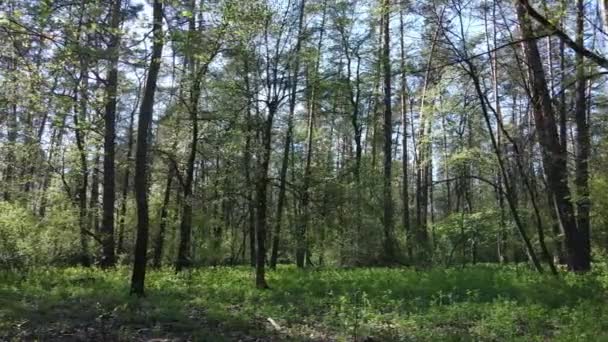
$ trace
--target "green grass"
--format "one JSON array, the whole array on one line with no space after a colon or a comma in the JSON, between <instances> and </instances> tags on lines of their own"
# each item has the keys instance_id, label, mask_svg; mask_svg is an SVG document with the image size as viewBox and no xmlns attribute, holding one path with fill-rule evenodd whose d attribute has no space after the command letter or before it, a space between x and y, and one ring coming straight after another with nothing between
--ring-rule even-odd
<instances>
[{"instance_id":1,"label":"green grass","mask_svg":"<svg viewBox=\"0 0 608 342\"><path fill-rule=\"evenodd\" d=\"M283 267L267 276L272 289L264 291L253 288L252 271L247 268L205 268L178 275L169 270L150 272L147 279L147 298L139 299L128 296L129 271L125 268L110 271L76 268L36 268L26 274L0 273L0 340L145 340L153 338L204 341L246 341L261 337L266 340L287 341L329 340L348 341L370 337L379 341L608 341L608 273L603 266L598 266L592 274L581 276L567 274L558 279L514 267L477 266L463 269L434 269L426 271L374 268L342 270L334 269L300 271L291 267ZM278 332L268 321L271 317L281 328Z\"/></svg>"}]
</instances>

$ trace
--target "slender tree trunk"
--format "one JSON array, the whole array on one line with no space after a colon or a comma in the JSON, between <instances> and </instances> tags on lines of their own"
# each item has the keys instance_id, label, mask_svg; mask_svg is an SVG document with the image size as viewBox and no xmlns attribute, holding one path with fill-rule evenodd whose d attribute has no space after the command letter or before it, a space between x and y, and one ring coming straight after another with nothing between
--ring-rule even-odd
<instances>
[{"instance_id":1,"label":"slender tree trunk","mask_svg":"<svg viewBox=\"0 0 608 342\"><path fill-rule=\"evenodd\" d=\"M76 99L75 109L73 118L75 129L76 144L79 152L80 162L80 175L78 187L79 217L79 221L81 252L81 264L86 267L90 266L90 262L87 231L87 200L88 178L88 159L85 142L85 133L83 127L86 117L88 101L88 61L83 57L81 57L80 66L80 79L75 93L80 95L80 99Z\"/></svg>"},{"instance_id":2,"label":"slender tree trunk","mask_svg":"<svg viewBox=\"0 0 608 342\"><path fill-rule=\"evenodd\" d=\"M577 225L578 230L576 242L579 255L578 266L582 272L591 269L590 246L590 220L589 215L591 206L588 180L589 174L588 165L590 157L590 138L589 125L587 117L587 99L586 95L587 83L585 77L585 73L584 56L580 53L576 53L575 63L576 67L575 114L576 132L576 170L575 174ZM582 47L584 44L584 0L576 0L577 13L576 26L576 43Z\"/></svg>"},{"instance_id":3,"label":"slender tree trunk","mask_svg":"<svg viewBox=\"0 0 608 342\"><path fill-rule=\"evenodd\" d=\"M369 101L374 105L370 105L368 111L368 121L372 120L369 122L365 140L366 144L370 138L370 129L372 130L371 135L371 169L374 174L377 168L378 139L378 123L382 108L380 98L382 90L383 84L384 49L384 43L385 15L384 16L385 7L384 0L381 0L380 6L382 13L381 11L378 33L378 43L377 56L378 60L377 69L377 79L376 79L373 93ZM371 115L369 112L371 109Z\"/></svg>"},{"instance_id":4,"label":"slender tree trunk","mask_svg":"<svg viewBox=\"0 0 608 342\"><path fill-rule=\"evenodd\" d=\"M603 30L604 32L608 32L608 0L602 0L601 3L602 18Z\"/></svg>"},{"instance_id":5,"label":"slender tree trunk","mask_svg":"<svg viewBox=\"0 0 608 342\"><path fill-rule=\"evenodd\" d=\"M246 93L248 97L247 102L246 135L245 147L243 153L243 166L245 174L245 179L247 186L247 191L248 223L247 228L243 230L244 235L243 240L243 260L244 258L246 237L249 236L250 256L250 263L251 267L255 267L256 261L255 231L256 227L255 216L254 190L251 186L252 183L251 170L253 166L252 159L252 142L254 133L254 129L252 121L252 115L253 105L250 97L251 91L251 84L249 75L250 69L248 56L243 57Z\"/></svg>"},{"instance_id":6,"label":"slender tree trunk","mask_svg":"<svg viewBox=\"0 0 608 342\"><path fill-rule=\"evenodd\" d=\"M529 78L532 85L532 105L537 134L542 151L544 171L546 175L548 185L553 193L553 203L561 225L565 233L568 252L568 264L570 269L574 271L588 271L586 256L579 243L582 233L578 230L569 188L568 181L567 155L563 149L558 136L554 112L549 93L539 51L535 41L531 39L533 35L529 21L526 15L526 9L520 1L516 1L516 7L519 24L522 32L524 50L527 61Z\"/></svg>"},{"instance_id":7,"label":"slender tree trunk","mask_svg":"<svg viewBox=\"0 0 608 342\"><path fill-rule=\"evenodd\" d=\"M161 207L159 221L160 219L158 235L156 236L154 250L153 263L153 267L160 268L162 263L162 259L165 236L166 228L168 221L168 212L170 200L172 182L174 177L175 169L170 166L167 173L167 177L163 200Z\"/></svg>"},{"instance_id":8,"label":"slender tree trunk","mask_svg":"<svg viewBox=\"0 0 608 342\"><path fill-rule=\"evenodd\" d=\"M358 246L361 236L361 203L362 197L361 174L362 154L364 149L362 141L363 136L363 126L360 117L361 83L361 57L358 50L350 51L351 48L346 30L343 26L338 26L339 32L341 36L343 52L347 62L346 69L347 73L345 79L347 83L347 87L351 109L350 120L354 132L355 152L355 164L353 169L353 173L355 184L355 200L353 204L355 215L354 221L355 229L354 233L350 240L356 253L358 253ZM354 85L351 79L353 72L353 56L356 60ZM339 170L340 155L339 153L335 164Z\"/></svg>"},{"instance_id":9,"label":"slender tree trunk","mask_svg":"<svg viewBox=\"0 0 608 342\"><path fill-rule=\"evenodd\" d=\"M105 112L104 149L103 198L103 210L101 230L102 250L102 258L100 264L102 268L112 267L116 264L115 251L114 228L115 182L115 147L116 125L117 92L118 84L118 62L120 46L120 34L121 0L114 0L113 3L111 17L111 26L112 34L108 48L110 55L110 63L107 80Z\"/></svg>"},{"instance_id":10,"label":"slender tree trunk","mask_svg":"<svg viewBox=\"0 0 608 342\"><path fill-rule=\"evenodd\" d=\"M489 131L493 148L497 157L498 162L506 192L506 199L508 204L517 228L523 241L529 258L532 263L539 272L543 270L530 241L526 233L518 211L512 196L513 192L509 180L500 149L496 140L495 136L492 132L492 127L489 116L483 91L481 87L475 67L470 61L468 61L469 73L473 81L482 109L487 128Z\"/></svg>"},{"instance_id":11,"label":"slender tree trunk","mask_svg":"<svg viewBox=\"0 0 608 342\"><path fill-rule=\"evenodd\" d=\"M132 154L133 150L134 120L136 108L134 108L130 116L128 134L126 162L127 166L125 169L124 177L122 186L121 205L119 215L118 233L116 253L120 254L124 253L124 248L125 226L127 207L128 194L130 185L130 175ZM140 102L138 97L137 104Z\"/></svg>"},{"instance_id":12,"label":"slender tree trunk","mask_svg":"<svg viewBox=\"0 0 608 342\"><path fill-rule=\"evenodd\" d=\"M149 139L148 134L152 121L152 117L157 79L160 67L163 42L162 22L163 14L162 0L154 0L153 7L153 40L152 53L139 116L137 142L135 174L135 193L138 219L133 271L132 275L130 292L139 296L144 296L144 287L147 259L148 227L149 223L148 210L148 163L148 149Z\"/></svg>"},{"instance_id":13,"label":"slender tree trunk","mask_svg":"<svg viewBox=\"0 0 608 342\"><path fill-rule=\"evenodd\" d=\"M88 215L88 231L98 236L100 232L99 229L99 177L100 171L99 167L100 159L100 153L99 148L100 147L96 146L92 165L91 166L92 170L91 179L91 186L89 202Z\"/></svg>"},{"instance_id":14,"label":"slender tree trunk","mask_svg":"<svg viewBox=\"0 0 608 342\"><path fill-rule=\"evenodd\" d=\"M183 192L184 196L183 200L182 217L180 228L180 240L178 248L178 254L175 267L178 272L191 265L190 251L191 247L192 208L192 199L194 172L198 138L198 104L200 96L200 80L197 76L193 83L190 96L190 118L192 122L190 148L187 166L185 183L183 185Z\"/></svg>"},{"instance_id":15,"label":"slender tree trunk","mask_svg":"<svg viewBox=\"0 0 608 342\"><path fill-rule=\"evenodd\" d=\"M59 127L55 127L52 134L50 145L49 153L47 159L47 165L44 172L42 184L40 204L38 210L38 216L42 218L45 217L48 203L48 190L50 186L53 168L52 164L55 156L56 149L60 149L62 145L63 141L63 137L66 117L68 115L62 115L60 121Z\"/></svg>"},{"instance_id":16,"label":"slender tree trunk","mask_svg":"<svg viewBox=\"0 0 608 342\"><path fill-rule=\"evenodd\" d=\"M498 202L500 212L499 225L499 230L497 234L497 251L498 261L503 264L506 260L506 234L505 209L502 177L499 170L496 176L497 182L496 195ZM492 87L493 93L494 107L499 128L496 130L496 136L498 147L503 155L505 151L502 136L502 126L503 118L499 94L498 79L498 70L497 51L493 51L490 56L491 60ZM487 25L487 19L484 15L484 21L486 28L486 37L488 50L496 48L497 44L496 15L496 4L493 2L492 11L492 43L490 46L490 40L488 36L489 31Z\"/></svg>"},{"instance_id":17,"label":"slender tree trunk","mask_svg":"<svg viewBox=\"0 0 608 342\"><path fill-rule=\"evenodd\" d=\"M384 0L383 5L383 21L384 27L383 56L384 90L384 182L383 186L384 202L383 204L384 208L383 222L384 226L384 253L385 262L390 263L394 263L396 256L396 248L394 238L394 225L393 214L392 191L392 131L391 86L390 46L390 0Z\"/></svg>"},{"instance_id":18,"label":"slender tree trunk","mask_svg":"<svg viewBox=\"0 0 608 342\"><path fill-rule=\"evenodd\" d=\"M304 254L308 254L310 260L310 247L308 241L308 236L310 216L310 188L312 160L314 152L314 137L315 115L317 108L318 78L319 80L320 57L321 53L325 27L326 13L326 1L324 1L323 14L317 46L317 52L313 70L310 84L310 93L308 101L308 112L306 146L306 153L302 191L302 212L303 212L297 237L296 258L297 266L301 268L304 267Z\"/></svg>"},{"instance_id":19,"label":"slender tree trunk","mask_svg":"<svg viewBox=\"0 0 608 342\"><path fill-rule=\"evenodd\" d=\"M277 104L272 100L268 105L268 116L264 123L262 137L262 152L260 158L260 164L258 168L258 177L256 187L257 206L256 227L256 240L257 244L256 257L256 266L255 270L256 278L256 287L262 289L268 288L265 278L265 264L266 250L265 245L267 221L267 190L269 182L268 173L272 148L272 128L273 120L277 110Z\"/></svg>"},{"instance_id":20,"label":"slender tree trunk","mask_svg":"<svg viewBox=\"0 0 608 342\"><path fill-rule=\"evenodd\" d=\"M298 24L298 36L294 53L293 73L291 77L291 89L286 137L285 138L283 158L279 176L279 191L277 203L277 218L274 231L272 243L272 249L270 263L270 268L276 268L280 239L280 235L286 191L286 181L289 158L289 155L293 132L293 124L297 94L297 90L300 67L300 52L304 34L304 30L303 26L305 14L305 6L306 0L301 0L300 4ZM297 261L298 267L304 264Z\"/></svg>"},{"instance_id":21,"label":"slender tree trunk","mask_svg":"<svg viewBox=\"0 0 608 342\"><path fill-rule=\"evenodd\" d=\"M5 201L10 202L12 201L12 192L14 184L14 171L16 160L15 153L18 131L18 123L17 118L18 114L17 109L17 104L13 103L10 107L10 113L7 117L7 137L8 143L6 155L6 166L4 170L4 189L3 196ZM18 82L16 74L16 57L13 56L10 60L10 68L14 73L14 75L11 79L13 87L12 86L12 95L15 99L18 96L17 91L17 86Z\"/></svg>"},{"instance_id":22,"label":"slender tree trunk","mask_svg":"<svg viewBox=\"0 0 608 342\"><path fill-rule=\"evenodd\" d=\"M175 266L176 271L179 272L185 268L190 267L192 262L191 257L192 221L193 199L193 188L199 130L198 115L198 109L201 92L201 83L205 68L202 66L200 61L195 60L194 55L188 54L186 62L189 68L190 77L188 107L189 117L192 125L191 130L190 148L186 166L186 177L183 186L184 199L183 197L182 219L180 225L180 241L179 241L177 258ZM192 14L189 19L189 43L193 45L192 39L196 33L196 24L194 12L196 14L196 0L191 0L190 6Z\"/></svg>"},{"instance_id":23,"label":"slender tree trunk","mask_svg":"<svg viewBox=\"0 0 608 342\"><path fill-rule=\"evenodd\" d=\"M402 5L400 11L400 55L401 89L401 120L403 132L402 139L402 193L403 211L402 222L406 238L408 257L410 260L412 257L412 240L410 223L409 200L408 157L408 150L407 133L408 129L407 120L407 104L408 100L407 87L407 80L405 66L405 55L404 18L404 10ZM448 182L448 204L449 202L449 184Z\"/></svg>"},{"instance_id":24,"label":"slender tree trunk","mask_svg":"<svg viewBox=\"0 0 608 342\"><path fill-rule=\"evenodd\" d=\"M419 114L420 118L419 137L417 146L416 175L416 242L418 245L418 259L424 260L429 252L429 247L427 224L428 200L428 179L427 174L429 169L428 162L429 141L430 137L427 133L431 131L426 127L431 125L431 121L428 114L424 112L426 111L427 94L429 86L433 83L431 68L437 44L438 35L440 31L438 27L435 32L431 44L431 49L427 61Z\"/></svg>"}]
</instances>

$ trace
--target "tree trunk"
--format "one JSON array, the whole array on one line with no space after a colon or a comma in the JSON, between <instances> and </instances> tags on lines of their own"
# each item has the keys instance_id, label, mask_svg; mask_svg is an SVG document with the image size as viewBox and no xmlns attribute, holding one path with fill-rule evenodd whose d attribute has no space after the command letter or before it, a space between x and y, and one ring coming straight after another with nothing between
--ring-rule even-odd
<instances>
[{"instance_id":1,"label":"tree trunk","mask_svg":"<svg viewBox=\"0 0 608 342\"><path fill-rule=\"evenodd\" d=\"M90 266L90 262L87 231L87 200L88 178L88 167L87 154L85 142L85 134L83 127L86 117L88 101L88 61L83 57L81 57L80 66L80 79L77 87L75 93L80 95L80 98L76 100L73 118L75 128L74 131L76 139L76 143L80 159L80 175L78 186L79 221L81 253L81 264L86 267Z\"/></svg>"},{"instance_id":2,"label":"tree trunk","mask_svg":"<svg viewBox=\"0 0 608 342\"><path fill-rule=\"evenodd\" d=\"M91 185L89 202L88 215L88 231L98 237L99 237L99 179L100 169L99 171L100 153L99 148L100 147L96 146L92 165L91 166L92 170L91 179Z\"/></svg>"},{"instance_id":3,"label":"tree trunk","mask_svg":"<svg viewBox=\"0 0 608 342\"><path fill-rule=\"evenodd\" d=\"M252 183L251 170L253 166L252 159L252 143L254 131L252 120L252 102L249 96L247 100L246 135L245 147L243 153L243 167L245 175L245 179L247 186L247 194L248 222L247 228L243 230L244 235L243 240L243 260L244 258L246 237L249 236L250 266L255 268L256 262L255 231L256 229L255 214L254 191L251 186ZM251 94L251 87L249 75L250 69L248 56L245 56L243 61L244 67L246 93Z\"/></svg>"},{"instance_id":4,"label":"tree trunk","mask_svg":"<svg viewBox=\"0 0 608 342\"><path fill-rule=\"evenodd\" d=\"M310 258L310 248L308 242L308 235L310 216L310 190L311 170L314 147L314 136L315 114L317 110L317 100L320 59L325 28L326 12L326 1L324 1L323 12L317 48L316 60L314 62L314 68L312 72L311 83L309 80L310 94L308 100L308 114L306 144L306 152L302 191L302 216L296 238L297 239L296 248L296 261L299 268L304 268L304 255L308 255L308 261Z\"/></svg>"},{"instance_id":5,"label":"tree trunk","mask_svg":"<svg viewBox=\"0 0 608 342\"><path fill-rule=\"evenodd\" d=\"M384 258L386 263L393 263L395 260L396 248L394 238L394 231L392 193L392 123L391 96L391 77L390 54L390 33L389 29L390 25L390 0L384 0L383 5L383 22L384 26L383 53L384 93L384 168L383 201L384 213L383 217L384 231Z\"/></svg>"},{"instance_id":6,"label":"tree trunk","mask_svg":"<svg viewBox=\"0 0 608 342\"><path fill-rule=\"evenodd\" d=\"M188 64L190 75L190 84L188 106L189 117L192 125L191 130L190 148L186 168L186 177L183 186L183 192L184 196L183 200L182 217L180 225L180 237L177 258L175 266L176 273L192 265L191 253L193 192L194 173L195 168L199 129L198 122L198 109L201 92L201 83L204 69L200 61L195 60L193 55L187 54L186 63ZM189 43L193 44L192 39L196 32L196 25L194 12L196 14L196 0L191 0L190 7L192 14L189 19Z\"/></svg>"},{"instance_id":7,"label":"tree trunk","mask_svg":"<svg viewBox=\"0 0 608 342\"><path fill-rule=\"evenodd\" d=\"M468 71L472 79L479 99L486 124L486 126L489 132L493 148L497 158L502 177L502 180L505 186L506 196L505 196L510 210L516 226L524 243L529 259L535 267L537 271L542 272L543 270L530 241L525 231L523 223L520 218L518 210L513 197L513 190L509 181L508 175L499 146L493 133L488 111L483 91L481 87L475 67L469 60L467 63L469 70Z\"/></svg>"},{"instance_id":8,"label":"tree trunk","mask_svg":"<svg viewBox=\"0 0 608 342\"><path fill-rule=\"evenodd\" d=\"M130 292L139 296L144 296L144 287L147 259L148 227L149 222L148 211L148 176L147 172L148 148L149 139L148 135L152 121L152 116L157 79L160 67L163 42L162 22L163 14L162 0L154 0L153 7L153 42L151 58L139 116L138 129L135 174L135 195L136 199L138 220L137 225L137 233L134 257L134 262Z\"/></svg>"},{"instance_id":9,"label":"tree trunk","mask_svg":"<svg viewBox=\"0 0 608 342\"><path fill-rule=\"evenodd\" d=\"M112 34L108 48L110 55L108 76L107 81L105 110L104 151L103 196L103 206L102 223L100 232L102 243L102 258L100 264L102 268L112 267L116 264L115 251L114 227L115 183L115 146L116 124L117 91L118 85L118 62L120 46L120 34L121 0L114 0L113 3L111 17L111 29Z\"/></svg>"},{"instance_id":10,"label":"tree trunk","mask_svg":"<svg viewBox=\"0 0 608 342\"><path fill-rule=\"evenodd\" d=\"M155 240L154 252L153 261L153 267L157 268L161 267L163 251L165 236L166 227L168 219L168 209L170 200L172 181L174 176L175 170L174 168L170 166L167 175L167 179L164 194L163 201L161 207L159 221L160 219L158 235Z\"/></svg>"},{"instance_id":11,"label":"tree trunk","mask_svg":"<svg viewBox=\"0 0 608 342\"><path fill-rule=\"evenodd\" d=\"M120 254L124 253L124 248L125 226L127 206L128 195L130 184L130 175L132 154L133 150L134 120L136 109L134 107L130 115L128 134L126 162L127 166L126 167L122 186L121 205L119 215L118 232L116 254ZM140 102L138 97L137 104Z\"/></svg>"},{"instance_id":12,"label":"tree trunk","mask_svg":"<svg viewBox=\"0 0 608 342\"><path fill-rule=\"evenodd\" d=\"M59 127L55 127L52 134L50 143L49 152L47 159L47 166L45 167L41 188L41 195L40 204L38 210L38 216L41 218L45 218L48 201L48 196L47 192L51 184L51 181L53 169L53 160L55 156L55 151L61 147L63 142L63 137L66 115L62 115Z\"/></svg>"},{"instance_id":13,"label":"tree trunk","mask_svg":"<svg viewBox=\"0 0 608 342\"><path fill-rule=\"evenodd\" d=\"M427 225L428 201L428 183L430 140L430 130L431 120L425 112L425 108L427 100L427 94L429 86L433 83L431 68L437 45L437 41L440 30L437 28L433 35L430 52L427 61L420 106L420 114L419 135L417 147L416 174L416 242L418 245L418 250L417 254L419 260L424 260L429 252L429 243Z\"/></svg>"},{"instance_id":14,"label":"tree trunk","mask_svg":"<svg viewBox=\"0 0 608 342\"><path fill-rule=\"evenodd\" d=\"M17 109L17 104L15 103L10 106L10 114L7 115L7 135L8 147L6 155L6 166L3 173L4 179L4 189L3 196L5 201L10 202L12 201L12 192L14 184L14 170L16 161L15 152L18 132ZM11 95L17 98L17 86L18 82L16 74L16 59L14 57L10 59L10 67L15 74L11 79L13 86Z\"/></svg>"},{"instance_id":15,"label":"tree trunk","mask_svg":"<svg viewBox=\"0 0 608 342\"><path fill-rule=\"evenodd\" d=\"M279 176L279 191L277 203L277 218L274 231L272 243L272 249L270 263L270 268L276 268L280 238L280 235L286 191L286 181L290 149L293 132L293 124L297 94L297 90L300 66L300 52L304 34L303 26L305 14L305 6L306 0L301 0L299 12L298 27L298 36L294 52L295 56L294 58L293 71L291 78L291 89L287 127L287 130L285 138L283 158ZM300 266L299 262L296 263Z\"/></svg>"},{"instance_id":16,"label":"tree trunk","mask_svg":"<svg viewBox=\"0 0 608 342\"><path fill-rule=\"evenodd\" d=\"M580 253L577 266L583 271L590 270L591 266L590 249L590 219L589 217L591 204L589 196L589 175L588 164L590 157L590 139L589 124L587 120L587 100L586 95L587 83L585 77L585 73L584 56L580 53L576 53L576 57L575 61L576 69L575 110L576 136L576 170L575 175L577 224L578 232L576 241L578 253ZM584 0L576 0L577 13L576 26L576 41L580 46L584 45Z\"/></svg>"},{"instance_id":17,"label":"tree trunk","mask_svg":"<svg viewBox=\"0 0 608 342\"><path fill-rule=\"evenodd\" d=\"M190 95L190 118L192 122L190 149L187 163L186 178L183 187L183 199L182 218L180 226L180 240L178 248L178 254L175 267L178 272L191 265L190 251L191 245L192 208L193 197L192 199L194 172L198 138L198 104L200 96L200 78L196 77L193 83Z\"/></svg>"},{"instance_id":18,"label":"tree trunk","mask_svg":"<svg viewBox=\"0 0 608 342\"><path fill-rule=\"evenodd\" d=\"M256 228L256 240L257 244L256 257L256 266L255 270L256 278L256 287L262 289L268 288L265 278L265 264L266 250L265 246L267 219L267 190L269 181L268 174L270 159L272 148L272 127L274 116L277 110L277 104L272 100L268 105L268 116L264 124L262 136L262 145L263 149L260 158L256 188L257 205Z\"/></svg>"},{"instance_id":19,"label":"tree trunk","mask_svg":"<svg viewBox=\"0 0 608 342\"><path fill-rule=\"evenodd\" d=\"M553 203L560 223L565 233L569 268L574 271L584 271L588 270L587 262L588 258L579 242L581 238L581 233L577 227L568 181L567 155L559 141L555 117L538 48L536 42L532 39L533 35L529 21L526 15L526 9L520 1L516 1L517 15L522 34L524 50L527 61L532 94L532 105L538 140L541 146L544 170L548 184L553 194Z\"/></svg>"}]
</instances>

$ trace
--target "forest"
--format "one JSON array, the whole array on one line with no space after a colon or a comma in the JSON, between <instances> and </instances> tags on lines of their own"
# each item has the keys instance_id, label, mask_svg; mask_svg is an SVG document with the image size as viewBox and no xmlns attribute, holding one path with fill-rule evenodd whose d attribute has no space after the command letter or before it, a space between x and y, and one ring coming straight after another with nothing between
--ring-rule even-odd
<instances>
[{"instance_id":1,"label":"forest","mask_svg":"<svg viewBox=\"0 0 608 342\"><path fill-rule=\"evenodd\" d=\"M608 0L0 0L0 341L608 341L608 99Z\"/></svg>"}]
</instances>

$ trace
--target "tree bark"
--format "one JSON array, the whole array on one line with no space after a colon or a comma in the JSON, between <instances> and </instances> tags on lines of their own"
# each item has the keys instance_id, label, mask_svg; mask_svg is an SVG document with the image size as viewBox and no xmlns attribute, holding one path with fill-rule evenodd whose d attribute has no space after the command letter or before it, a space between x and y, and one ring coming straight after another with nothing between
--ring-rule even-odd
<instances>
[{"instance_id":1,"label":"tree bark","mask_svg":"<svg viewBox=\"0 0 608 342\"><path fill-rule=\"evenodd\" d=\"M321 53L325 27L326 13L326 1L324 1L323 12L317 48L317 52L312 73L311 82L309 80L310 94L308 100L308 114L306 144L306 152L302 190L302 215L297 236L296 251L296 258L298 268L304 268L304 256L307 255L310 261L310 250L308 240L308 235L310 216L310 188L312 161L314 150L314 136L315 114L317 110L317 96L319 84L318 82L319 78L320 58Z\"/></svg>"},{"instance_id":2,"label":"tree bark","mask_svg":"<svg viewBox=\"0 0 608 342\"><path fill-rule=\"evenodd\" d=\"M252 90L249 74L250 73L249 58L246 54L243 59L244 69L244 76L247 97L246 136L245 147L243 153L243 165L247 187L247 194L248 222L247 229L244 229L243 248L243 258L244 260L245 246L245 241L247 240L247 236L249 237L250 255L250 266L255 268L256 262L256 254L255 231L256 230L255 213L254 190L251 186L252 183L251 170L253 166L252 159L252 143L254 132L252 114L253 106L250 94Z\"/></svg>"},{"instance_id":3,"label":"tree bark","mask_svg":"<svg viewBox=\"0 0 608 342\"><path fill-rule=\"evenodd\" d=\"M99 148L97 145L95 149L93 161L91 167L92 168L90 194L88 212L88 225L87 230L92 233L99 237L99 226L99 180L100 168L99 170L100 154Z\"/></svg>"},{"instance_id":4,"label":"tree bark","mask_svg":"<svg viewBox=\"0 0 608 342\"><path fill-rule=\"evenodd\" d=\"M587 257L580 244L581 238L581 233L578 229L571 197L568 180L567 155L560 143L556 125L556 121L538 48L534 40L530 23L526 15L526 7L519 1L515 3L519 24L522 34L524 50L528 66L528 74L531 85L532 105L538 140L541 146L544 170L548 184L553 194L553 203L560 223L565 233L569 268L574 271L585 271L589 269L586 261Z\"/></svg>"},{"instance_id":5,"label":"tree bark","mask_svg":"<svg viewBox=\"0 0 608 342\"><path fill-rule=\"evenodd\" d=\"M168 212L171 193L171 189L172 183L174 177L175 169L170 166L167 173L167 177L163 200L161 207L159 219L160 220L159 227L158 235L156 236L154 250L153 263L153 267L157 268L161 268L165 236L166 227L168 222Z\"/></svg>"},{"instance_id":6,"label":"tree bark","mask_svg":"<svg viewBox=\"0 0 608 342\"><path fill-rule=\"evenodd\" d=\"M134 141L133 137L134 133L134 119L136 111L135 107L130 114L128 133L126 162L127 166L125 169L124 177L122 187L121 203L119 215L118 232L116 254L120 254L124 253L124 248L125 226L127 206L128 195L130 184L130 178L131 162L133 150L133 145ZM138 97L137 104L140 102Z\"/></svg>"},{"instance_id":7,"label":"tree bark","mask_svg":"<svg viewBox=\"0 0 608 342\"><path fill-rule=\"evenodd\" d=\"M80 159L78 189L79 221L81 253L80 259L83 266L87 267L91 264L89 253L87 230L87 200L88 178L88 159L85 142L85 133L83 127L86 117L88 101L88 61L83 57L81 57L80 66L80 79L75 93L79 94L80 98L76 100L73 118L76 143Z\"/></svg>"},{"instance_id":8,"label":"tree bark","mask_svg":"<svg viewBox=\"0 0 608 342\"><path fill-rule=\"evenodd\" d=\"M577 225L578 231L577 248L580 254L579 263L578 267L583 271L591 269L590 246L590 208L591 206L588 179L589 181L589 173L588 164L590 157L590 138L589 125L587 117L587 98L586 94L587 84L585 77L584 55L578 51L575 58L576 72L575 107L576 139L576 169L575 173ZM576 24L576 43L581 46L584 46L584 0L576 0L577 15Z\"/></svg>"},{"instance_id":9,"label":"tree bark","mask_svg":"<svg viewBox=\"0 0 608 342\"><path fill-rule=\"evenodd\" d=\"M182 217L180 225L180 237L177 258L175 266L176 272L179 272L185 268L190 267L192 262L191 257L191 240L193 200L193 187L199 131L198 116L198 109L201 92L201 85L204 68L200 61L195 60L194 54L188 53L186 60L190 72L189 95L187 108L192 127L191 128L190 148L186 166L186 176L183 185L183 198ZM196 0L191 0L190 5L190 10L192 14L189 19L189 35L188 41L189 45L198 44L198 40L194 41L194 37L197 33L195 17L196 9Z\"/></svg>"},{"instance_id":10,"label":"tree bark","mask_svg":"<svg viewBox=\"0 0 608 342\"><path fill-rule=\"evenodd\" d=\"M103 205L102 223L100 232L102 243L102 258L100 264L102 268L112 267L116 264L115 251L114 228L115 182L115 148L116 126L117 93L118 83L118 62L120 46L120 34L121 0L114 0L112 6L110 30L112 30L112 35L107 49L110 54L106 93L104 142Z\"/></svg>"},{"instance_id":11,"label":"tree bark","mask_svg":"<svg viewBox=\"0 0 608 342\"><path fill-rule=\"evenodd\" d=\"M153 40L152 53L141 106L139 115L135 173L135 193L137 208L137 233L134 257L133 271L132 275L130 292L138 296L144 296L144 287L147 259L148 227L149 223L148 210L148 175L147 169L149 134L152 121L152 117L154 105L154 99L161 62L161 57L163 45L163 36L162 25L163 11L162 0L154 0L153 7Z\"/></svg>"},{"instance_id":12,"label":"tree bark","mask_svg":"<svg viewBox=\"0 0 608 342\"><path fill-rule=\"evenodd\" d=\"M277 218L274 231L272 243L272 249L270 263L270 268L276 268L280 239L280 235L286 192L286 182L290 148L292 140L293 130L293 124L297 94L297 90L300 67L300 52L304 34L304 30L303 26L305 14L305 6L306 0L301 0L300 4L298 24L298 36L294 52L293 73L291 77L291 89L287 127L284 146L284 150L279 177L279 190L277 202ZM303 261L301 264L298 257L296 258L298 267L303 266Z\"/></svg>"},{"instance_id":13,"label":"tree bark","mask_svg":"<svg viewBox=\"0 0 608 342\"><path fill-rule=\"evenodd\" d=\"M431 120L425 112L425 107L427 100L427 94L429 86L433 83L433 77L431 68L437 45L438 36L440 32L439 26L435 31L432 39L430 52L427 60L419 113L420 119L418 138L417 149L416 170L416 229L415 233L418 246L417 255L420 260L425 259L430 251L430 247L427 228L428 204L428 184L430 140L430 130Z\"/></svg>"},{"instance_id":14,"label":"tree bark","mask_svg":"<svg viewBox=\"0 0 608 342\"><path fill-rule=\"evenodd\" d=\"M384 166L383 201L384 213L383 217L384 233L384 258L386 263L395 263L396 251L394 236L393 206L392 199L392 122L391 95L391 77L390 54L390 0L383 0L383 22L384 26L383 35L383 56L384 90Z\"/></svg>"},{"instance_id":15,"label":"tree bark","mask_svg":"<svg viewBox=\"0 0 608 342\"><path fill-rule=\"evenodd\" d=\"M267 219L267 190L269 181L268 174L272 145L272 128L274 117L277 110L277 103L271 100L268 104L268 116L264 123L262 137L262 145L263 149L260 158L256 188L257 205L256 228L256 240L257 244L256 257L256 266L255 270L256 278L255 282L257 288L264 289L268 288L265 278L265 262L266 250L265 246Z\"/></svg>"}]
</instances>

